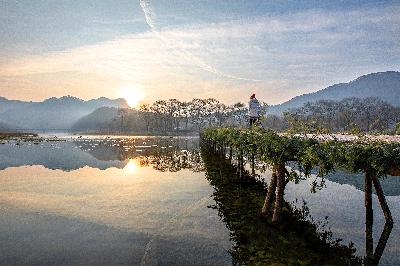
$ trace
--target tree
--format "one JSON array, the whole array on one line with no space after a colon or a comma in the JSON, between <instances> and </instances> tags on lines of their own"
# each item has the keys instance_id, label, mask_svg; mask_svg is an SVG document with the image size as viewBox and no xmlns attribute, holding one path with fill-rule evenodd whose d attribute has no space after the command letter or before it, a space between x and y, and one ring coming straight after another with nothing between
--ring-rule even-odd
<instances>
[{"instance_id":1,"label":"tree","mask_svg":"<svg viewBox=\"0 0 400 266\"><path fill-rule=\"evenodd\" d=\"M124 125L125 127L124 121L125 117L128 112L127 109L123 108L118 108L118 112L117 112L120 122L120 133L125 132L125 128Z\"/></svg>"},{"instance_id":2,"label":"tree","mask_svg":"<svg viewBox=\"0 0 400 266\"><path fill-rule=\"evenodd\" d=\"M150 108L155 114L156 130L161 131L166 131L166 121L165 117L166 111L166 101L162 100L157 100L159 101L154 102Z\"/></svg>"},{"instance_id":3,"label":"tree","mask_svg":"<svg viewBox=\"0 0 400 266\"><path fill-rule=\"evenodd\" d=\"M141 112L145 122L146 126L146 131L149 132L151 119L151 112L150 105L148 104L141 104L139 107L139 111Z\"/></svg>"},{"instance_id":4,"label":"tree","mask_svg":"<svg viewBox=\"0 0 400 266\"><path fill-rule=\"evenodd\" d=\"M238 102L238 103L233 104L231 107L231 112L232 116L234 119L234 123L238 126L242 126L247 123L246 122L247 114L248 110L243 103Z\"/></svg>"},{"instance_id":5,"label":"tree","mask_svg":"<svg viewBox=\"0 0 400 266\"><path fill-rule=\"evenodd\" d=\"M185 124L185 130L188 130L189 119L191 118L192 114L192 106L191 102L183 102L181 103L180 114L180 118L181 116L184 120Z\"/></svg>"},{"instance_id":6,"label":"tree","mask_svg":"<svg viewBox=\"0 0 400 266\"><path fill-rule=\"evenodd\" d=\"M378 98L370 97L368 98L346 98L339 102L322 100L317 102L307 103L302 107L291 110L286 116L286 118L292 128L297 127L301 124L309 128L325 128L335 132L341 130L350 131L357 129L367 132L372 131L383 131L394 127L395 123L400 119L400 108L393 106Z\"/></svg>"},{"instance_id":7,"label":"tree","mask_svg":"<svg viewBox=\"0 0 400 266\"><path fill-rule=\"evenodd\" d=\"M168 99L170 100L166 101L165 108L166 119L168 120L168 127L170 131L174 131L173 130L174 119L176 123L176 118L179 117L179 113L180 103L178 100L174 99Z\"/></svg>"},{"instance_id":8,"label":"tree","mask_svg":"<svg viewBox=\"0 0 400 266\"><path fill-rule=\"evenodd\" d=\"M206 120L206 111L205 109L206 101L201 99L193 99L191 103L192 106L191 111L191 115L193 123L197 127L198 131L202 131L200 130L204 127Z\"/></svg>"}]
</instances>

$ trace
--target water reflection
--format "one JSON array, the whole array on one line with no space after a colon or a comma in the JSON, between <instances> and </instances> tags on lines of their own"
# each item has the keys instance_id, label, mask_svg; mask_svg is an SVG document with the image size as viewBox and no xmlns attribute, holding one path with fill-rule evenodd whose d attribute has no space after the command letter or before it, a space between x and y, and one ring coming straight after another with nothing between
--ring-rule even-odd
<instances>
[{"instance_id":1,"label":"water reflection","mask_svg":"<svg viewBox=\"0 0 400 266\"><path fill-rule=\"evenodd\" d=\"M67 139L63 141L45 141L38 143L10 141L6 144L0 145L0 170L10 167L14 167L26 165L42 165L49 169L60 169L66 171L71 171L87 166L104 170L113 167L132 172L136 166L150 166L160 171L166 171L175 172L184 169L190 169L196 172L202 171L204 167L201 162L197 138L173 138L169 137L161 138L151 138L124 138L118 139L114 138L98 139Z\"/></svg>"},{"instance_id":2,"label":"water reflection","mask_svg":"<svg viewBox=\"0 0 400 266\"><path fill-rule=\"evenodd\" d=\"M372 233L372 224L370 221L366 221L366 253L365 264L368 265L378 265L383 254L390 236L391 232L393 228L393 224L389 222L386 222L375 249L375 252L373 248L374 247L374 243Z\"/></svg>"},{"instance_id":3,"label":"water reflection","mask_svg":"<svg viewBox=\"0 0 400 266\"><path fill-rule=\"evenodd\" d=\"M317 222L328 215L334 240L337 236L345 239L344 245L329 243L329 230L318 235L315 226L303 219L304 213L298 212L289 205L285 207L286 223L277 227L272 226L257 216L265 189L264 180L250 178L245 182L227 181L226 176L236 178L235 169L215 157L200 153L198 138L139 138L67 139L63 141L45 141L38 143L12 141L0 145L0 208L2 215L0 219L0 263L17 264L27 258L27 262L39 264L89 264L88 257L99 258L95 262L107 264L169 264L202 262L221 265L235 263L343 264L357 264L367 251L367 263L391 265L399 263L399 245L395 242L400 234L398 225L400 213L398 180L387 178L391 182L382 184L385 192L389 192L388 202L396 220L394 227L384 225L375 196L371 207L377 210L373 217L375 222L365 220L366 212L364 208L364 183L355 177L344 176L339 172L333 177L328 177L325 188L315 194L311 194L309 181L288 185L285 197L287 201L307 202L310 214ZM45 250L55 242L61 249ZM117 260L110 259L116 254L121 255ZM81 250L89 254L85 260ZM61 258L53 254L68 254ZM350 241L354 241L354 246L348 247ZM257 162L258 170L264 166ZM204 170L208 180L204 180ZM229 240L229 230L233 246Z\"/></svg>"},{"instance_id":4,"label":"water reflection","mask_svg":"<svg viewBox=\"0 0 400 266\"><path fill-rule=\"evenodd\" d=\"M377 245L374 252L373 227L373 222L374 220L372 202L372 187L373 181L370 175L366 174L364 179L365 181L365 194L365 227L365 253L366 251L365 264L368 265L378 265L380 260L382 256L388 241L393 227L393 223L392 219L385 220L385 224L381 234ZM377 188L380 189L380 187Z\"/></svg>"},{"instance_id":5,"label":"water reflection","mask_svg":"<svg viewBox=\"0 0 400 266\"><path fill-rule=\"evenodd\" d=\"M286 193L285 199L293 203L285 209L289 211L293 208L299 208L302 214L307 214L307 220L316 224L319 229L319 238L334 241L334 239L344 239L344 245L350 244L349 252L354 251L352 264L363 263L369 265L396 265L400 262L398 256L400 248L396 240L400 233L398 224L399 206L400 197L392 195L398 195L399 187L389 185L398 183L398 177L388 177L382 182L385 190L393 192L387 199L396 221L394 226L383 219L376 195L371 195L370 206L364 210L364 184L355 186L360 176L347 173L343 171L339 171L322 182L317 178L317 184L324 184L317 193L311 193L310 189L313 184L313 180L303 180L299 184L289 183ZM261 178L268 182L271 174L262 162L255 162L254 169L252 163L248 162L247 167L250 179L244 184L239 181L235 169L226 170L233 166L224 164L219 157L214 156L214 160L206 161L206 172L211 183L215 188L215 201L222 200L222 204L215 206L225 218L229 228L233 231L233 237L235 244L233 251L239 262L246 262L250 259L257 261L266 259L265 263L278 263L286 259L296 260L296 254L287 253L289 258L284 258L265 252L269 245L274 245L278 249L277 254L287 254L279 250L279 241L274 243L250 231L257 231L262 235L272 229L263 227L260 221L250 220L244 222L241 218L256 215L255 211L260 209L260 202L254 201L249 205L250 199L241 199L250 195L254 198L260 197L264 188L258 186L259 192L246 189L252 177ZM263 243L267 246L254 244L250 247L242 242L240 237L243 233L243 223L254 224L256 229L247 227L246 239L251 238L250 243ZM297 227L296 223L303 220L303 215L297 216L298 209L292 211L298 219L294 220L286 217L291 222L285 226L278 226L290 232L292 226ZM296 241L285 235L286 232L279 232L278 236L295 245L285 248L296 248ZM244 192L234 196L226 192L239 190ZM213 165L215 160L219 160L224 166ZM260 251L260 254L253 254L246 249ZM319 258L318 264L327 262L322 260L327 258ZM318 253L318 248L310 246L314 251ZM314 234L305 228L309 233L308 238ZM307 206L301 206L302 202L307 202ZM374 217L372 208L377 210ZM372 212L368 218L368 209ZM336 178L339 182L331 182ZM307 260L307 256L299 258ZM262 256L267 253L267 259ZM233 161L234 166L239 162ZM366 219L363 217L367 210ZM243 206L239 210L237 206ZM305 233L298 238L304 237ZM343 259L348 260L345 255ZM375 217L375 224L372 222ZM348 256L351 253L344 253ZM253 186L257 186L253 181ZM247 210L253 208L253 211Z\"/></svg>"},{"instance_id":6,"label":"water reflection","mask_svg":"<svg viewBox=\"0 0 400 266\"><path fill-rule=\"evenodd\" d=\"M177 139L173 138L151 139L140 139L134 140L120 140L103 142L95 140L74 140L54 142L45 141L40 144L11 142L0 146L1 165L0 180L0 264L13 265L56 265L60 264L75 265L159 265L194 264L200 261L206 264L229 265L231 260L227 251L230 247L229 233L215 211L207 208L213 202L210 197L212 190L204 178L204 174L197 172L202 167L195 164L199 157L198 139Z\"/></svg>"},{"instance_id":7,"label":"water reflection","mask_svg":"<svg viewBox=\"0 0 400 266\"><path fill-rule=\"evenodd\" d=\"M142 162L134 159L129 159L129 160L123 169L125 172L130 173L134 173L138 168L139 166L140 168L141 163L139 162Z\"/></svg>"},{"instance_id":8,"label":"water reflection","mask_svg":"<svg viewBox=\"0 0 400 266\"><path fill-rule=\"evenodd\" d=\"M347 184L353 186L361 191L365 191L364 184L364 174L359 174L349 173L342 170L338 170L334 173L330 174L325 178L333 182L341 184ZM380 182L383 188L384 192L386 196L400 196L400 178L396 176L388 176L380 180ZM375 191L372 192L375 193Z\"/></svg>"},{"instance_id":9,"label":"water reflection","mask_svg":"<svg viewBox=\"0 0 400 266\"><path fill-rule=\"evenodd\" d=\"M289 204L285 205L282 222L278 224L272 224L259 215L263 203L265 188L264 181L249 176L241 181L236 174L236 169L228 162L203 150L203 157L206 167L206 176L214 190L213 196L216 204L210 207L218 210L219 214L231 232L231 238L234 243L231 253L234 264L241 265L264 265L279 264L290 265L294 264L305 265L354 265L361 264L361 259L355 255L355 249L351 246L345 246L329 238L330 234L326 232L317 232L317 226L309 222L305 217L304 211L294 210Z\"/></svg>"}]
</instances>

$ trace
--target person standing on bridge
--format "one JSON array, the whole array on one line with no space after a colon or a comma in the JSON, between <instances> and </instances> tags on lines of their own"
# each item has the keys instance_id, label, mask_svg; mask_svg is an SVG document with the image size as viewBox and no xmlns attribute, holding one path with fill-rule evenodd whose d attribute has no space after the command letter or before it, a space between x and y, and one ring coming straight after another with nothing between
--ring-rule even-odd
<instances>
[{"instance_id":1,"label":"person standing on bridge","mask_svg":"<svg viewBox=\"0 0 400 266\"><path fill-rule=\"evenodd\" d=\"M249 121L250 127L255 123L259 121L261 109L261 106L259 102L256 98L255 94L252 94L250 98L249 105Z\"/></svg>"}]
</instances>

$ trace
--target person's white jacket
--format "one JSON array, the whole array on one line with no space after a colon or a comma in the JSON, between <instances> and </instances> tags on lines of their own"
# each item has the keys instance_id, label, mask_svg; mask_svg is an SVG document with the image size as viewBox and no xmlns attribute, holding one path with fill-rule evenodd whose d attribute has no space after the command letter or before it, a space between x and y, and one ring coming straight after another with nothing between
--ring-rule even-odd
<instances>
[{"instance_id":1,"label":"person's white jacket","mask_svg":"<svg viewBox=\"0 0 400 266\"><path fill-rule=\"evenodd\" d=\"M258 118L260 116L261 108L259 101L255 98L251 98L249 102L249 117L254 118Z\"/></svg>"}]
</instances>

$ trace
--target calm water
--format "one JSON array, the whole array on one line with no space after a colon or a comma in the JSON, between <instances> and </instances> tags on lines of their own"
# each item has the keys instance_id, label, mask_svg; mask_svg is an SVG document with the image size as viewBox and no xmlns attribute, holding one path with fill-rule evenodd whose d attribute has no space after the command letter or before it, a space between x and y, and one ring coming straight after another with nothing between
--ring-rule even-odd
<instances>
[{"instance_id":1,"label":"calm water","mask_svg":"<svg viewBox=\"0 0 400 266\"><path fill-rule=\"evenodd\" d=\"M148 265L194 264L213 265L232 265L231 251L235 243L231 238L224 213L215 208L210 208L214 203L215 189L205 177L206 168L200 154L198 138L155 138L143 137L125 138L95 137L75 138L65 137L64 141L49 141L37 142L7 141L0 145L0 265L51 265L56 264L107 265L111 264ZM362 176L351 176L349 184L346 173L339 173L326 180L326 187L314 194L310 194L310 181L304 181L299 184L289 184L284 198L289 202L297 202L297 207L305 200L315 221L323 221L326 215L334 238L343 238L343 244L354 242L358 256L365 256L365 214ZM395 222L380 263L384 265L400 265L400 246L397 242L400 236L400 181L393 177L385 180L383 184ZM374 195L374 246L378 242L384 223L377 199ZM270 173L266 172L260 176L267 181Z\"/></svg>"}]
</instances>

